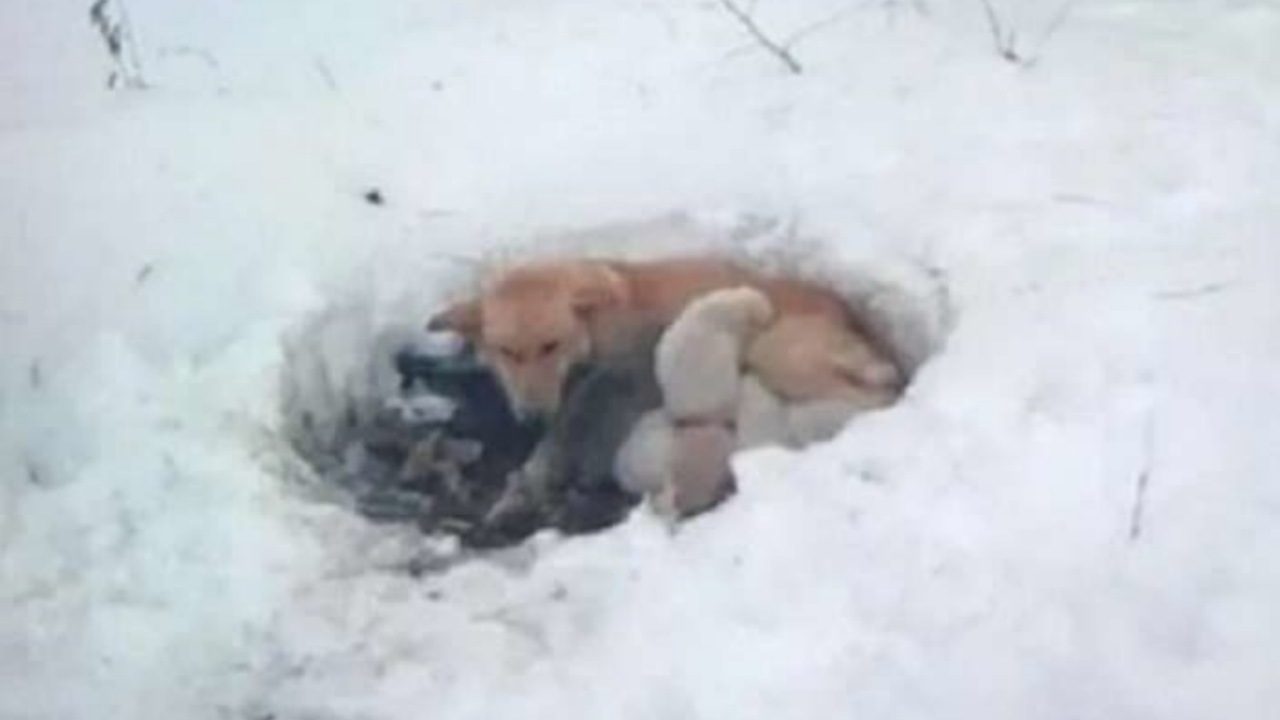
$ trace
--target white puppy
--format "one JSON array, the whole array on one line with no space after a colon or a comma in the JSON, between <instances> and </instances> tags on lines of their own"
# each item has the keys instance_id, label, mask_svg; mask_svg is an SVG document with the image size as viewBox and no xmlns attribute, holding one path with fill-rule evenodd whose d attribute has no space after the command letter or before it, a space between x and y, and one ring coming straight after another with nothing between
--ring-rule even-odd
<instances>
[{"instance_id":1,"label":"white puppy","mask_svg":"<svg viewBox=\"0 0 1280 720\"><path fill-rule=\"evenodd\" d=\"M690 517L710 509L729 496L736 489L729 457L735 449L734 433L719 422L676 426L660 411L651 411L638 422L615 458L614 472L621 485L630 492L646 497L657 514L671 521Z\"/></svg>"},{"instance_id":2,"label":"white puppy","mask_svg":"<svg viewBox=\"0 0 1280 720\"><path fill-rule=\"evenodd\" d=\"M692 301L665 331L656 349L656 372L668 416L674 421L731 423L736 419L744 355L748 343L774 319L774 308L762 292L743 286L710 292Z\"/></svg>"},{"instance_id":3,"label":"white puppy","mask_svg":"<svg viewBox=\"0 0 1280 720\"><path fill-rule=\"evenodd\" d=\"M841 398L815 400L791 404L787 409L787 421L788 437L793 447L803 447L813 443L832 439L845 427L854 416L868 409L862 402Z\"/></svg>"},{"instance_id":4,"label":"white puppy","mask_svg":"<svg viewBox=\"0 0 1280 720\"><path fill-rule=\"evenodd\" d=\"M614 460L614 474L624 489L636 495L653 496L669 483L674 428L662 410L655 410L647 413L634 425L627 439L619 449Z\"/></svg>"},{"instance_id":5,"label":"white puppy","mask_svg":"<svg viewBox=\"0 0 1280 720\"><path fill-rule=\"evenodd\" d=\"M742 378L739 406L737 410L737 449L745 449L774 444L797 449L812 443L831 439L857 414L868 409L864 404L845 398L832 398L798 402L787 402L768 389L750 373Z\"/></svg>"},{"instance_id":6,"label":"white puppy","mask_svg":"<svg viewBox=\"0 0 1280 720\"><path fill-rule=\"evenodd\" d=\"M781 398L767 388L752 374L747 374L741 378L740 396L736 420L737 446L740 450L772 444L781 444L789 446L788 408Z\"/></svg>"},{"instance_id":7,"label":"white puppy","mask_svg":"<svg viewBox=\"0 0 1280 720\"><path fill-rule=\"evenodd\" d=\"M712 509L735 491L736 484L730 460L735 448L735 436L729 428L716 422L676 426L671 445L670 480L654 499L654 507L660 514L670 518L687 518Z\"/></svg>"}]
</instances>

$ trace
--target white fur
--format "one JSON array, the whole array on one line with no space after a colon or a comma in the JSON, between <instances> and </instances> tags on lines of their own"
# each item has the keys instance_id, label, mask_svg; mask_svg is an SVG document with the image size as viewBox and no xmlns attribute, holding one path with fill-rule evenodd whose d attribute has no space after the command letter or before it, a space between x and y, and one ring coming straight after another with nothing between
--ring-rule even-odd
<instances>
[{"instance_id":1,"label":"white fur","mask_svg":"<svg viewBox=\"0 0 1280 720\"><path fill-rule=\"evenodd\" d=\"M668 416L676 420L717 421L729 422L734 420L738 410L742 360L746 345L772 319L773 309L767 298L760 291L747 287L739 287L710 292L692 301L663 334L656 351L656 371Z\"/></svg>"},{"instance_id":2,"label":"white fur","mask_svg":"<svg viewBox=\"0 0 1280 720\"><path fill-rule=\"evenodd\" d=\"M868 408L853 401L844 399L822 399L797 403L788 403L765 387L750 373L742 378L737 418L738 449L746 449L769 445L780 445L795 449L814 443L831 439L845 427L851 418Z\"/></svg>"},{"instance_id":3,"label":"white fur","mask_svg":"<svg viewBox=\"0 0 1280 720\"><path fill-rule=\"evenodd\" d=\"M669 483L674 427L661 410L655 410L644 415L636 424L615 457L614 472L620 484L628 491L638 495L650 496L659 491Z\"/></svg>"},{"instance_id":4,"label":"white fur","mask_svg":"<svg viewBox=\"0 0 1280 720\"><path fill-rule=\"evenodd\" d=\"M786 444L790 434L788 428L788 411L783 401L774 393L768 389L754 375L748 374L742 377L736 423L738 436L736 445L740 450L774 444Z\"/></svg>"},{"instance_id":5,"label":"white fur","mask_svg":"<svg viewBox=\"0 0 1280 720\"><path fill-rule=\"evenodd\" d=\"M817 442L830 440L838 434L848 423L850 419L865 408L859 403L842 399L822 399L812 401L792 404L786 408L788 438L793 447L800 447Z\"/></svg>"},{"instance_id":6,"label":"white fur","mask_svg":"<svg viewBox=\"0 0 1280 720\"><path fill-rule=\"evenodd\" d=\"M644 496L656 515L669 522L706 509L715 502L723 483L720 470L727 474L731 472L728 457L734 449L734 440L730 430L715 423L698 427L675 427L662 411L652 411L639 420L615 458L614 472L620 484L630 492ZM707 428L717 429L720 434L706 432Z\"/></svg>"}]
</instances>

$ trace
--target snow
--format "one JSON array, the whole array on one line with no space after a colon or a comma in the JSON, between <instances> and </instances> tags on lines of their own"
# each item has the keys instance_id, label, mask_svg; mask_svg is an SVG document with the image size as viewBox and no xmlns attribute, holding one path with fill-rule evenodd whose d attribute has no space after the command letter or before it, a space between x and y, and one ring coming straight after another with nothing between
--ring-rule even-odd
<instances>
[{"instance_id":1,"label":"snow","mask_svg":"<svg viewBox=\"0 0 1280 720\"><path fill-rule=\"evenodd\" d=\"M1279 295L1280 7L1242 0L992 2L1029 67L996 55L980 3L756 1L758 25L791 47L805 71L792 76L713 1L513 2L251 3L132 0L126 4L148 90L107 92L108 58L81 2L7 3L0 8L0 248L0 718L719 718L863 716L885 718L1269 718L1280 701L1280 484L1274 482L1280 444ZM673 535L645 512L598 536L540 536L518 550L415 579L393 567L429 542L408 531L370 525L324 495L284 439L292 413L381 387L366 356L472 282L475 260L592 248L627 255L726 245L831 281L892 324L918 373L904 401L801 453L766 448L737 456L741 493ZM694 213L685 225L664 214L681 207ZM374 187L387 199L378 207L360 198Z\"/></svg>"}]
</instances>

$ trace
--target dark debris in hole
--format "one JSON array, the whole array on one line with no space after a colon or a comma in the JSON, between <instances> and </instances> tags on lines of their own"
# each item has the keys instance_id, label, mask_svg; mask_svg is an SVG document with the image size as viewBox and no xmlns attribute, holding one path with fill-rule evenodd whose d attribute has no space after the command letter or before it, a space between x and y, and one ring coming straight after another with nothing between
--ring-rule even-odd
<instances>
[{"instance_id":1,"label":"dark debris in hole","mask_svg":"<svg viewBox=\"0 0 1280 720\"><path fill-rule=\"evenodd\" d=\"M341 483L354 495L357 511L375 522L416 524L424 534L455 536L464 550L495 549L517 545L542 529L553 528L569 535L599 531L620 522L640 500L626 492L613 478L571 478L548 491L547 496L492 518L490 513L507 487L507 478L527 461L548 428L519 420L512 414L497 379L467 347L453 354L433 354L406 347L389 359L400 377L399 391L385 401L380 411L363 426L350 417L351 444L347 448ZM432 571L432 567L408 568L416 576Z\"/></svg>"}]
</instances>

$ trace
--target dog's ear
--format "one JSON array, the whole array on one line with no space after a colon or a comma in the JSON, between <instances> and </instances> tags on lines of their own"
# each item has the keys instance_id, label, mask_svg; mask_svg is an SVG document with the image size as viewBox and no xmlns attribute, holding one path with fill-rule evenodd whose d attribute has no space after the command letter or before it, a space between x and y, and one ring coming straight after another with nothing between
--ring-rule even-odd
<instances>
[{"instance_id":1,"label":"dog's ear","mask_svg":"<svg viewBox=\"0 0 1280 720\"><path fill-rule=\"evenodd\" d=\"M430 318L426 326L428 331L438 331L447 330L455 332L472 342L478 340L482 329L482 320L481 309L479 300L469 300L454 303Z\"/></svg>"},{"instance_id":2,"label":"dog's ear","mask_svg":"<svg viewBox=\"0 0 1280 720\"><path fill-rule=\"evenodd\" d=\"M603 264L592 263L581 267L576 277L572 300L574 310L581 314L588 314L595 311L625 304L628 300L628 289L625 281L617 271Z\"/></svg>"}]
</instances>

